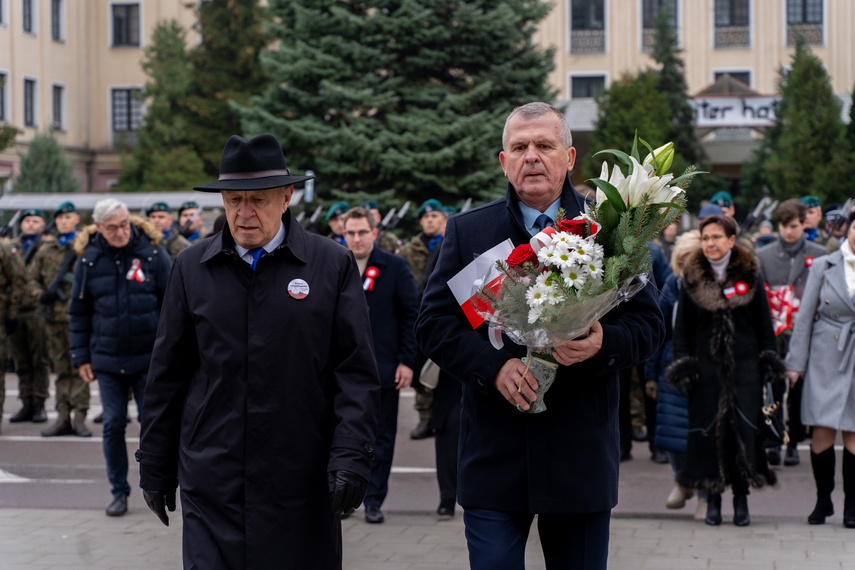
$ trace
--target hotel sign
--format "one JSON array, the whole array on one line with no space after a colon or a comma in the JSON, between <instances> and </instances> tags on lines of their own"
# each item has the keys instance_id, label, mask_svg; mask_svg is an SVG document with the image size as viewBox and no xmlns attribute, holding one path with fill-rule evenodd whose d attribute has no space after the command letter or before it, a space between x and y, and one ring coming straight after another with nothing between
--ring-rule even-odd
<instances>
[{"instance_id":1,"label":"hotel sign","mask_svg":"<svg viewBox=\"0 0 855 570\"><path fill-rule=\"evenodd\" d=\"M774 123L775 114L773 105L780 97L758 96L707 96L690 99L690 103L693 107L696 127L701 128L734 127L768 127Z\"/></svg>"}]
</instances>

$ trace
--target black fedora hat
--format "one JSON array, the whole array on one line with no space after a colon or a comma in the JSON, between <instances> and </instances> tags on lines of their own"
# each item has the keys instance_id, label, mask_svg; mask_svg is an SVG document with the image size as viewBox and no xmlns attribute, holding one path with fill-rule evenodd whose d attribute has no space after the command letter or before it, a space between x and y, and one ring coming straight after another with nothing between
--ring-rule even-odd
<instances>
[{"instance_id":1,"label":"black fedora hat","mask_svg":"<svg viewBox=\"0 0 855 570\"><path fill-rule=\"evenodd\" d=\"M263 134L248 140L236 135L230 136L223 151L220 168L219 180L200 186L195 186L194 190L210 192L218 192L224 190L261 190L287 186L314 178L314 176L292 176L288 168L279 142L272 134Z\"/></svg>"}]
</instances>

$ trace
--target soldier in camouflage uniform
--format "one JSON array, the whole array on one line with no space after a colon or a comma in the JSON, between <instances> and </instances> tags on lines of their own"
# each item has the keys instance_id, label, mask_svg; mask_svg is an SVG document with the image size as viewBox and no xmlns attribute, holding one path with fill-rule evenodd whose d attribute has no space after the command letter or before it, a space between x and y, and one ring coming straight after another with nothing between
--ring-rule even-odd
<instances>
[{"instance_id":1,"label":"soldier in camouflage uniform","mask_svg":"<svg viewBox=\"0 0 855 570\"><path fill-rule=\"evenodd\" d=\"M156 228L162 232L164 236L160 244L165 247L169 254L171 261L174 261L178 253L191 245L189 241L181 235L179 230L175 228L175 220L170 208L165 202L156 202L149 207L146 211L149 220Z\"/></svg>"},{"instance_id":2,"label":"soldier in camouflage uniform","mask_svg":"<svg viewBox=\"0 0 855 570\"><path fill-rule=\"evenodd\" d=\"M332 205L329 209L325 218L331 230L327 237L346 247L346 243L343 234L343 215L351 208L347 202L341 201Z\"/></svg>"},{"instance_id":3,"label":"soldier in camouflage uniform","mask_svg":"<svg viewBox=\"0 0 855 570\"><path fill-rule=\"evenodd\" d=\"M56 422L42 432L43 437L70 435L88 438L92 435L85 422L90 400L90 389L71 362L69 348L68 309L75 257L73 246L80 218L72 202L65 202L53 213L58 233L56 238L44 237L41 246L26 269L27 278L25 296L38 300L37 314L46 321L48 353L56 374L56 408L58 415Z\"/></svg>"},{"instance_id":4,"label":"soldier in camouflage uniform","mask_svg":"<svg viewBox=\"0 0 855 570\"><path fill-rule=\"evenodd\" d=\"M804 232L807 240L819 245L824 246L830 252L836 251L840 247L840 243L837 239L833 237L827 229L819 227L823 217L820 198L814 196L802 196L799 200L807 209L804 225Z\"/></svg>"},{"instance_id":5,"label":"soldier in camouflage uniform","mask_svg":"<svg viewBox=\"0 0 855 570\"><path fill-rule=\"evenodd\" d=\"M422 204L418 210L419 221L422 228L421 232L400 248L399 255L405 258L408 262L416 283L418 284L425 269L426 263L432 252L441 242L445 226L446 217L441 203L435 199L429 199ZM419 415L419 423L411 433L411 439L422 439L433 435L432 431L428 428L433 404L433 390L423 386L416 380L412 386L416 390L415 407Z\"/></svg>"},{"instance_id":6,"label":"soldier in camouflage uniform","mask_svg":"<svg viewBox=\"0 0 855 570\"><path fill-rule=\"evenodd\" d=\"M183 229L192 220L192 224L185 230L183 235L187 240L191 244L207 236L207 230L204 225L204 221L201 208L197 202L191 200L181 204L178 210L179 220L179 226ZM198 210L199 216L194 219Z\"/></svg>"},{"instance_id":7,"label":"soldier in camouflage uniform","mask_svg":"<svg viewBox=\"0 0 855 570\"><path fill-rule=\"evenodd\" d=\"M38 306L38 297L22 294L17 308L18 322L15 332L12 334L10 346L19 380L19 396L22 402L22 409L10 418L10 423L29 421L40 423L47 421L44 403L48 396L49 371L48 366L45 322L43 317L37 315L35 311ZM22 259L25 266L29 264L42 244L41 236L46 226L45 216L40 210L30 209L23 211L21 219L21 235L11 241L12 253Z\"/></svg>"},{"instance_id":8,"label":"soldier in camouflage uniform","mask_svg":"<svg viewBox=\"0 0 855 570\"><path fill-rule=\"evenodd\" d=\"M21 259L12 253L10 244L3 239L0 243L0 318L3 326L0 326L0 418L5 401L5 377L7 357L7 335L11 333L18 318L17 309L20 304L20 296L23 290L24 268Z\"/></svg>"},{"instance_id":9,"label":"soldier in camouflage uniform","mask_svg":"<svg viewBox=\"0 0 855 570\"><path fill-rule=\"evenodd\" d=\"M395 234L382 229L376 239L375 243L380 249L392 253L396 253L401 245L400 241ZM374 216L374 226L379 227L382 221L382 217L379 208L379 204L373 200L368 200L359 205L369 211Z\"/></svg>"}]
</instances>

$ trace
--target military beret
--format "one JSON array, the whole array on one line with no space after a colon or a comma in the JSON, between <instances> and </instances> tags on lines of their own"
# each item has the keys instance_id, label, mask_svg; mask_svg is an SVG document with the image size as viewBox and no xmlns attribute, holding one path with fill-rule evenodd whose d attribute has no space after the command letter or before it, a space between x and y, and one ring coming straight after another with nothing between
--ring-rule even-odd
<instances>
[{"instance_id":1,"label":"military beret","mask_svg":"<svg viewBox=\"0 0 855 570\"><path fill-rule=\"evenodd\" d=\"M366 200L360 204L361 207L369 210L374 209L380 210L379 205L377 201L373 200Z\"/></svg>"},{"instance_id":2,"label":"military beret","mask_svg":"<svg viewBox=\"0 0 855 570\"><path fill-rule=\"evenodd\" d=\"M718 216L720 217L724 215L722 208L716 204L707 204L706 206L702 207L698 214L698 220L702 220L707 217L712 216Z\"/></svg>"},{"instance_id":3,"label":"military beret","mask_svg":"<svg viewBox=\"0 0 855 570\"><path fill-rule=\"evenodd\" d=\"M330 219L337 216L345 214L350 208L349 204L345 201L337 202L330 207L326 215L326 220L328 223Z\"/></svg>"},{"instance_id":4,"label":"military beret","mask_svg":"<svg viewBox=\"0 0 855 570\"><path fill-rule=\"evenodd\" d=\"M456 208L452 206L443 206L441 210L446 215L444 216L449 217L459 212Z\"/></svg>"},{"instance_id":5,"label":"military beret","mask_svg":"<svg viewBox=\"0 0 855 570\"><path fill-rule=\"evenodd\" d=\"M420 219L424 214L436 211L437 212L442 212L443 206L438 200L434 199L428 199L420 206L417 213Z\"/></svg>"},{"instance_id":6,"label":"military beret","mask_svg":"<svg viewBox=\"0 0 855 570\"><path fill-rule=\"evenodd\" d=\"M179 217L183 211L189 209L198 209L199 205L196 201L187 201L181 204L179 208L178 207L178 211Z\"/></svg>"},{"instance_id":7,"label":"military beret","mask_svg":"<svg viewBox=\"0 0 855 570\"><path fill-rule=\"evenodd\" d=\"M841 209L833 209L825 212L825 217L827 221L832 223L844 221L846 217Z\"/></svg>"},{"instance_id":8,"label":"military beret","mask_svg":"<svg viewBox=\"0 0 855 570\"><path fill-rule=\"evenodd\" d=\"M819 198L815 196L811 196L807 195L809 196L804 196L800 197L800 201L804 206L808 208L819 207L821 206L821 202Z\"/></svg>"},{"instance_id":9,"label":"military beret","mask_svg":"<svg viewBox=\"0 0 855 570\"><path fill-rule=\"evenodd\" d=\"M20 219L22 220L27 217L32 216L37 216L43 218L41 219L46 219L45 214L39 209L27 209L22 212Z\"/></svg>"},{"instance_id":10,"label":"military beret","mask_svg":"<svg viewBox=\"0 0 855 570\"><path fill-rule=\"evenodd\" d=\"M77 211L75 206L71 201L67 201L61 204L60 204L58 208L54 211L54 217L62 214L69 213L74 213Z\"/></svg>"},{"instance_id":11,"label":"military beret","mask_svg":"<svg viewBox=\"0 0 855 570\"><path fill-rule=\"evenodd\" d=\"M169 206L164 202L154 202L146 211L146 216L150 215L154 212L170 212L171 210Z\"/></svg>"},{"instance_id":12,"label":"military beret","mask_svg":"<svg viewBox=\"0 0 855 570\"><path fill-rule=\"evenodd\" d=\"M724 191L719 191L711 198L710 202L717 205L721 207L730 207L733 201L731 196L728 192Z\"/></svg>"}]
</instances>

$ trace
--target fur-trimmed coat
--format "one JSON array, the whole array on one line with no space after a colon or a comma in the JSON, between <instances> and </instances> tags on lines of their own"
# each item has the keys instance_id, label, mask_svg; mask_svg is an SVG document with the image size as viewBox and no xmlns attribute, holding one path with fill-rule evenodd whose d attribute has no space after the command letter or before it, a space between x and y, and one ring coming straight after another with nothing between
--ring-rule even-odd
<instances>
[{"instance_id":1,"label":"fur-trimmed coat","mask_svg":"<svg viewBox=\"0 0 855 570\"><path fill-rule=\"evenodd\" d=\"M118 249L110 246L93 224L84 228L75 237L74 248L79 257L74 265L74 277L69 308L69 334L71 358L74 365L89 363L94 370L118 374L134 374L148 370L158 324L159 314L171 266L168 252L159 244L163 234L147 221L137 216L130 216L131 239L125 247ZM130 272L138 267L141 272Z\"/></svg>"},{"instance_id":2,"label":"fur-trimmed coat","mask_svg":"<svg viewBox=\"0 0 855 570\"><path fill-rule=\"evenodd\" d=\"M690 256L684 268L684 277L674 326L673 363L668 370L668 382L684 387L689 396L689 429L685 467L676 477L682 485L717 493L736 482L738 489L776 483L775 475L768 467L758 434L762 413L764 377L768 372L775 375L775 392L782 395L784 369L776 354L776 342L768 303L756 258L750 250L736 243L733 249L723 282L718 281L709 262L700 250ZM740 283L747 285L747 291L727 298L723 291Z\"/></svg>"}]
</instances>

